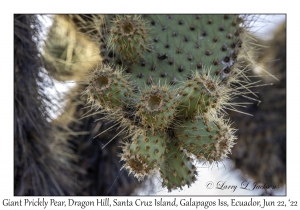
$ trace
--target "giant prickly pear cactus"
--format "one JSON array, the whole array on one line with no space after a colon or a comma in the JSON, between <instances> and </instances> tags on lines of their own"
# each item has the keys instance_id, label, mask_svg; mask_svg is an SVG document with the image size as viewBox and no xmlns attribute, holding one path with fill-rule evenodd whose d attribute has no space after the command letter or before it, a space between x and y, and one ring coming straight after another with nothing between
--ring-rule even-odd
<instances>
[{"instance_id":1,"label":"giant prickly pear cactus","mask_svg":"<svg viewBox=\"0 0 300 210\"><path fill-rule=\"evenodd\" d=\"M122 151L119 155L124 167L131 173L140 180L159 171L162 179L162 185L167 187L169 191L191 185L197 178L197 172L193 161L203 161L210 163L222 161L230 153L235 141L235 129L231 128L230 121L226 115L226 109L235 109L235 104L230 101L238 95L246 95L251 93L249 81L244 75L248 64L253 65L251 42L247 32L247 22L245 16L235 15L167 15L69 15L65 18L71 22L70 28L77 28L77 33L72 33L73 40L57 42L49 37L46 43L45 58L51 63L50 70L59 80L70 79L81 82L83 74L88 74L85 92L88 105L103 114L105 119L115 124L107 130L118 128L116 135L111 141L119 134L127 136L122 143ZM81 39L93 46L91 50L82 48L75 43Z\"/></svg>"},{"instance_id":2,"label":"giant prickly pear cactus","mask_svg":"<svg viewBox=\"0 0 300 210\"><path fill-rule=\"evenodd\" d=\"M247 88L234 88L237 82L244 87L247 81L244 77L241 60L252 61L249 55L249 45L246 41L247 34L243 19L237 15L107 15L102 25L103 30L101 40L103 63L90 73L88 79L88 86L85 92L89 97L88 101L95 108L107 114L108 118L124 127L120 132L127 134L128 138L124 140L123 153L120 155L125 167L140 180L156 171L160 171L164 186L170 191L194 183L197 173L193 165L194 160L210 162L222 161L230 152L235 140L234 130L226 119L224 108L232 109L231 99L238 94L247 94ZM185 166L184 170L180 168Z\"/></svg>"}]
</instances>

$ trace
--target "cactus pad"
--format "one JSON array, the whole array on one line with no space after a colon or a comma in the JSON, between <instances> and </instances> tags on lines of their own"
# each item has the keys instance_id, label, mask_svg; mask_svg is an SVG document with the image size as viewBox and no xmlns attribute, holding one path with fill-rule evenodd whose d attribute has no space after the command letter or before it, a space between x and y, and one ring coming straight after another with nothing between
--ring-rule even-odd
<instances>
[{"instance_id":1,"label":"cactus pad","mask_svg":"<svg viewBox=\"0 0 300 210\"><path fill-rule=\"evenodd\" d=\"M137 105L137 116L141 117L142 123L145 127L149 126L152 130L156 129L162 131L167 128L174 118L176 109L179 101L173 92L166 86L158 87L160 86L152 86L152 87L143 91L140 100L142 102Z\"/></svg>"},{"instance_id":2,"label":"cactus pad","mask_svg":"<svg viewBox=\"0 0 300 210\"><path fill-rule=\"evenodd\" d=\"M178 144L173 142L169 142L167 145L166 152L166 160L161 167L160 172L163 182L162 181L162 186L166 186L169 192L170 191L174 189L181 188L186 185L189 186L194 182L196 181L196 177L197 173L195 165L193 165L192 160L190 157L186 156L186 154L180 149Z\"/></svg>"},{"instance_id":3,"label":"cactus pad","mask_svg":"<svg viewBox=\"0 0 300 210\"><path fill-rule=\"evenodd\" d=\"M126 79L122 76L122 72L119 70L114 71L111 66L106 65L101 68L98 68L93 71L89 78L89 82L90 84L87 90L91 96L90 99L95 102L101 107L108 110L119 109L127 104L131 102L131 94L132 90L130 85Z\"/></svg>"},{"instance_id":4,"label":"cactus pad","mask_svg":"<svg viewBox=\"0 0 300 210\"><path fill-rule=\"evenodd\" d=\"M226 124L222 118L217 119L214 121L209 121L204 118L198 118L194 119L190 119L184 122L179 126L175 128L176 137L180 140L180 146L197 157L198 160L211 162L215 161L219 161L226 157L234 143L235 136L233 135L234 131Z\"/></svg>"},{"instance_id":5,"label":"cactus pad","mask_svg":"<svg viewBox=\"0 0 300 210\"><path fill-rule=\"evenodd\" d=\"M123 147L123 151L122 160L124 160L128 163L125 164L129 170L133 171L138 178L142 179L144 176L149 175L155 170L160 167L160 165L164 162L165 156L164 154L166 146L167 136L165 133L159 132L149 132L151 131L146 132L140 129L133 137L131 143L126 143Z\"/></svg>"},{"instance_id":6,"label":"cactus pad","mask_svg":"<svg viewBox=\"0 0 300 210\"><path fill-rule=\"evenodd\" d=\"M147 48L148 33L148 29L144 20L142 20L140 16L134 15L128 15L124 16L118 16L114 19L111 22L110 32L111 34L109 41L109 45L113 51L118 52L122 60L123 59L128 60L128 62L137 62L142 57L144 52Z\"/></svg>"},{"instance_id":7,"label":"cactus pad","mask_svg":"<svg viewBox=\"0 0 300 210\"><path fill-rule=\"evenodd\" d=\"M131 73L141 88L148 80L152 80L156 84L160 81L174 85L177 81L188 78L191 71L196 69L200 71L205 67L211 67L211 75L218 75L222 79L226 78L231 70L231 68L236 61L238 50L242 43L239 35L242 29L239 25L239 19L237 15L145 15L138 20L150 23L151 29L147 37L150 41L149 50L144 52L138 61L134 63L127 62L123 60L122 63L128 66L127 72ZM107 23L110 30L110 39L113 39L116 28L114 18L108 19ZM140 50L135 51L140 52Z\"/></svg>"}]
</instances>

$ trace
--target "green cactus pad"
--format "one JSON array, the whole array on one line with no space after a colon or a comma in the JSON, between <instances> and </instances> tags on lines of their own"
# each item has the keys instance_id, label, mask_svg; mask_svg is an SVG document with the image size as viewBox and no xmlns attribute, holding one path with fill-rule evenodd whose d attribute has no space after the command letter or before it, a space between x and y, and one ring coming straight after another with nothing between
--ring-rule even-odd
<instances>
[{"instance_id":1,"label":"green cactus pad","mask_svg":"<svg viewBox=\"0 0 300 210\"><path fill-rule=\"evenodd\" d=\"M180 89L179 94L181 97L180 111L178 115L184 118L189 117L187 118L193 119L197 115L204 112L207 113L211 108L215 108L219 107L218 103L220 100L220 95L221 91L218 90L218 83L211 78L210 75L205 75L201 76L197 71L190 80L185 81Z\"/></svg>"},{"instance_id":2,"label":"green cactus pad","mask_svg":"<svg viewBox=\"0 0 300 210\"><path fill-rule=\"evenodd\" d=\"M161 165L160 174L163 180L162 185L163 187L167 187L168 191L170 192L170 191L178 188L182 189L182 187L186 185L189 186L194 182L195 182L197 173L195 165L193 165L192 160L190 157L186 156L187 155L183 152L184 151L179 149L179 145L178 144L173 142L169 142L168 144L167 142L166 154L166 158L165 162Z\"/></svg>"},{"instance_id":3,"label":"green cactus pad","mask_svg":"<svg viewBox=\"0 0 300 210\"><path fill-rule=\"evenodd\" d=\"M144 51L143 55L137 63L131 64L125 61L120 62L128 66L127 71L136 80L138 85L142 87L150 81L157 85L159 81L174 85L179 81L188 78L191 71L197 69L200 71L205 67L212 66L210 73L213 75L218 75L222 79L227 77L237 57L238 49L241 45L241 41L239 35L242 31L239 25L239 19L237 15L144 15L143 19L150 23L149 38L151 43L148 51ZM114 22L108 19L108 28L111 28ZM118 63L118 55L112 61Z\"/></svg>"},{"instance_id":4,"label":"green cactus pad","mask_svg":"<svg viewBox=\"0 0 300 210\"><path fill-rule=\"evenodd\" d=\"M155 132L140 130L134 135L131 143L125 143L123 149L122 160L125 160L127 168L128 168L135 173L137 177L141 177L142 178L146 175L150 175L154 171L159 168L165 158L165 154L164 156L166 146L167 136L164 132Z\"/></svg>"},{"instance_id":5,"label":"green cactus pad","mask_svg":"<svg viewBox=\"0 0 300 210\"><path fill-rule=\"evenodd\" d=\"M161 131L165 130L174 118L176 109L179 102L179 98L174 96L176 95L170 91L170 89L166 86L153 86L150 88L148 88L142 92L140 99L140 103L137 104L137 111L136 115L140 117L143 126L149 127L153 130L161 130Z\"/></svg>"},{"instance_id":6,"label":"green cactus pad","mask_svg":"<svg viewBox=\"0 0 300 210\"><path fill-rule=\"evenodd\" d=\"M187 120L177 127L175 128L175 132L176 136L180 141L180 146L197 157L198 160L203 161L207 161L211 163L215 161L220 161L226 157L234 143L235 136L233 134L234 130L229 127L228 123L221 118L212 121L206 120L204 116L202 119L197 118Z\"/></svg>"},{"instance_id":7,"label":"green cactus pad","mask_svg":"<svg viewBox=\"0 0 300 210\"><path fill-rule=\"evenodd\" d=\"M130 103L131 103L132 89L130 84L122 74L121 70L115 70L110 66L106 65L100 68L96 68L89 77L89 85L86 91L89 96L89 100L102 108L106 110L113 110L120 109Z\"/></svg>"}]
</instances>

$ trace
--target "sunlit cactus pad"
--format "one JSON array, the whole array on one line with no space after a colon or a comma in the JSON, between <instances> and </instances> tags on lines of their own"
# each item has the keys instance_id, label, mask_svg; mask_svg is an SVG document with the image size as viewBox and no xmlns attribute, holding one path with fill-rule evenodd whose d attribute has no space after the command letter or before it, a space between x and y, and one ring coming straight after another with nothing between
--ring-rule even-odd
<instances>
[{"instance_id":1,"label":"sunlit cactus pad","mask_svg":"<svg viewBox=\"0 0 300 210\"><path fill-rule=\"evenodd\" d=\"M242 29L239 25L240 19L237 15L143 15L137 18L137 15L127 16L120 16L108 16L106 24L108 29L109 49L113 50L107 53L107 60L111 60L118 63L126 64L126 72L130 73L139 86L156 84L160 81L175 85L177 81L188 78L191 71L200 70L205 67L210 69L212 75L219 75L222 79L228 76L232 66L236 60L239 47L242 43L240 36Z\"/></svg>"}]
</instances>

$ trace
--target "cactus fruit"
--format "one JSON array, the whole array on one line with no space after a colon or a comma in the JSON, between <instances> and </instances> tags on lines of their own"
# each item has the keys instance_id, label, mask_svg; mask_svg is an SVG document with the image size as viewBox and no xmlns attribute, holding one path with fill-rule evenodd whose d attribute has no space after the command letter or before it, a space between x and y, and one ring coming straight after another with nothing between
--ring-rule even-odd
<instances>
[{"instance_id":1,"label":"cactus fruit","mask_svg":"<svg viewBox=\"0 0 300 210\"><path fill-rule=\"evenodd\" d=\"M72 192L79 196L92 196L103 195L107 196L114 195L118 195L123 196L132 194L136 188L141 188L143 183L139 182L134 176L128 176L128 172L124 170L120 171L122 164L119 159L118 153L122 152L121 141L125 136L121 135L115 137L116 127L110 128L114 125L108 120L103 120L104 114L102 113L96 113L89 117L82 117L87 113L85 108L87 99L87 95L82 95L82 92L86 89L86 85L78 84L73 88L72 88L69 94L65 96L67 103L63 113L53 123L63 126L65 129L59 131L54 135L58 136L67 134L67 141L71 143L73 152L73 154L76 158L74 162L77 168L73 167L74 173L68 178L74 182L76 181L77 189ZM101 132L110 129L111 132ZM103 148L104 144L108 145Z\"/></svg>"},{"instance_id":2,"label":"cactus fruit","mask_svg":"<svg viewBox=\"0 0 300 210\"><path fill-rule=\"evenodd\" d=\"M285 99L285 63L277 60L285 61L285 25L281 26L275 34L274 39L251 47L254 37L247 34L247 16L233 15L150 15L55 15L53 24L50 30L41 57L35 41L41 41L38 33L41 29L36 15L15 15L14 53L15 61L14 75L15 83L15 116L15 195L128 195L139 185L139 181L159 170L162 183L169 191L191 185L197 178L196 161L217 162L226 158L235 142L235 131L227 118L225 110L234 108L233 98L251 93L248 88L255 85L247 76L249 67L256 69L250 76L255 76L262 69L256 68L256 62L272 73L280 76L281 81L258 91L264 94L264 101L259 107L253 106L247 110L253 117L230 115L239 125L239 140L234 148L232 157L236 163L235 167L255 180L278 187L285 184L286 175L285 144L286 140ZM51 99L45 92L45 88L53 87L44 76L47 71L57 80L73 80L79 83L72 93L63 115L52 121L49 111L53 110ZM252 55L255 49L263 51L262 56L253 61ZM261 44L271 46L272 52L267 49L259 49ZM92 109L82 118L86 110L91 107L98 110L94 114ZM88 74L87 84L82 84L82 77ZM127 176L127 170L119 171L121 167L128 169L132 176ZM275 93L279 99L272 97ZM85 94L82 98L83 88Z\"/></svg>"},{"instance_id":3,"label":"cactus fruit","mask_svg":"<svg viewBox=\"0 0 300 210\"><path fill-rule=\"evenodd\" d=\"M67 195L72 196L76 195L95 196L103 195L107 196L114 195L132 195L137 188L141 188L142 184L134 176L129 176L125 170L119 171L122 166L117 155L121 151L119 147L121 136L112 141L105 149L101 149L102 141L109 141L115 134L107 132L95 138L99 131L107 129L111 124L103 120L94 122L103 116L98 114L79 120L85 113L86 95L81 96L86 86L79 83L64 99L68 101L62 115L54 120L52 115L56 110L56 105L48 91L55 89L50 77L46 75L48 69L43 66L44 62L38 47L42 41L40 36L43 28L40 15L14 14L14 21L14 147L14 196L52 196ZM82 80L81 73L74 71L66 76L61 65L55 74L58 79L69 79ZM95 47L87 44L86 48ZM80 70L88 72L88 68ZM65 27L60 29L64 31Z\"/></svg>"},{"instance_id":4,"label":"cactus fruit","mask_svg":"<svg viewBox=\"0 0 300 210\"><path fill-rule=\"evenodd\" d=\"M181 96L181 101L178 115L182 118L188 118L192 119L197 115L210 112L213 116L217 113L221 111L223 107L229 100L230 88L222 88L217 78L213 78L209 75L205 69L203 69L201 77L198 72L192 75L191 79L183 82L182 86L178 94Z\"/></svg>"}]
</instances>

